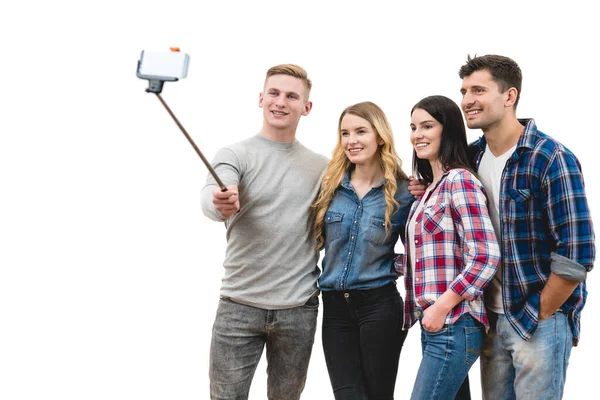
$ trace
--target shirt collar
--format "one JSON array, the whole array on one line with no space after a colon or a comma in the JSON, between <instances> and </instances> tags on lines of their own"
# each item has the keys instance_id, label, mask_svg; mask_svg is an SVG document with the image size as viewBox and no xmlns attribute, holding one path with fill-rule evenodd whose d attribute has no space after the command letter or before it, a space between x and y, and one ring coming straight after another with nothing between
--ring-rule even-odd
<instances>
[{"instance_id":1,"label":"shirt collar","mask_svg":"<svg viewBox=\"0 0 600 400\"><path fill-rule=\"evenodd\" d=\"M350 182L351 172L354 168L354 165L351 165L347 170L341 183L341 186L349 190L354 190ZM373 189L377 189L383 186L387 181L388 180L384 178L381 183L373 187Z\"/></svg>"},{"instance_id":2,"label":"shirt collar","mask_svg":"<svg viewBox=\"0 0 600 400\"><path fill-rule=\"evenodd\" d=\"M527 119L517 119L521 124L525 126L525 127L521 134L517 143L516 150L518 151L522 148L533 148L537 139L538 133L537 127L533 118ZM487 143L483 134L473 145L477 146L481 153L485 152L486 147Z\"/></svg>"},{"instance_id":3,"label":"shirt collar","mask_svg":"<svg viewBox=\"0 0 600 400\"><path fill-rule=\"evenodd\" d=\"M534 148L536 142L538 138L538 131L534 119L519 119L520 123L525 126L525 128L521 135L517 144L517 149L522 148L530 148L530 149Z\"/></svg>"}]
</instances>

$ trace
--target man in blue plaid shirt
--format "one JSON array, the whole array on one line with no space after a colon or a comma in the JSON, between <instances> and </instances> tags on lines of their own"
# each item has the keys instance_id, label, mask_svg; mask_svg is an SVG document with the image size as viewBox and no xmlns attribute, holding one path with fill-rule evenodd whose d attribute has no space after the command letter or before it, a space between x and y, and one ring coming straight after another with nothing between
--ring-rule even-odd
<instances>
[{"instance_id":1,"label":"man in blue plaid shirt","mask_svg":"<svg viewBox=\"0 0 600 400\"><path fill-rule=\"evenodd\" d=\"M520 68L511 58L495 55L468 58L458 73L462 81L462 108L469 128L482 130L485 135L470 145L474 164L488 195L490 215L501 247L502 263L484 296L491 327L484 342L481 357L481 374L484 399L558 399L562 397L571 346L578 344L580 329L580 314L586 299L586 274L592 269L595 254L593 226L586 198L581 167L576 157L562 144L538 130L533 119L517 119L515 110L520 97L522 76Z\"/></svg>"}]
</instances>

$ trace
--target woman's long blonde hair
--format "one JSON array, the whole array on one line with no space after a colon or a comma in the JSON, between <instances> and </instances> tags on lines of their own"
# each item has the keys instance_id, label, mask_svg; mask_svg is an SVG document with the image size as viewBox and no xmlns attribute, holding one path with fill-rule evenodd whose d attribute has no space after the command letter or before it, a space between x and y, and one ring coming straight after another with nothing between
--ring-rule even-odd
<instances>
[{"instance_id":1,"label":"woman's long blonde hair","mask_svg":"<svg viewBox=\"0 0 600 400\"><path fill-rule=\"evenodd\" d=\"M338 140L330 162L324 176L319 195L313 206L315 217L315 236L317 249L321 249L324 244L324 220L326 212L351 163L345 155L341 142L341 126L342 120L346 114L351 114L364 119L372 125L378 137L377 140L382 139L384 143L379 146L379 162L385 178L384 191L386 204L385 217L385 229L388 236L391 229L391 216L394 211L394 207L400 206L394 198L397 188L397 179L407 180L408 178L401 168L401 161L396 152L394 146L393 137L389 122L380 107L371 102L363 102L347 107L341 114L338 124Z\"/></svg>"}]
</instances>

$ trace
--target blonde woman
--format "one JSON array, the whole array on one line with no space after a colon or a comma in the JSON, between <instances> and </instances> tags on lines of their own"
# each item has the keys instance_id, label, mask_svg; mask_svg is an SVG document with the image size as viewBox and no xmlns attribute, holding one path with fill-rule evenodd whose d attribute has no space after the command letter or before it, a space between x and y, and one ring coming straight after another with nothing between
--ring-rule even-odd
<instances>
[{"instance_id":1,"label":"blonde woman","mask_svg":"<svg viewBox=\"0 0 600 400\"><path fill-rule=\"evenodd\" d=\"M338 128L338 141L323 179L321 191L315 204L317 248L324 248L323 271L319 281L324 307L322 330L322 340L328 371L336 399L392 399L398 367L399 356L406 334L402 329L403 302L396 288L397 273L394 268L394 248L399 236L403 238L407 216L414 199L408 191L409 182L401 167L401 163L394 149L392 133L385 114L375 103L363 102L346 108L340 116Z\"/></svg>"}]
</instances>

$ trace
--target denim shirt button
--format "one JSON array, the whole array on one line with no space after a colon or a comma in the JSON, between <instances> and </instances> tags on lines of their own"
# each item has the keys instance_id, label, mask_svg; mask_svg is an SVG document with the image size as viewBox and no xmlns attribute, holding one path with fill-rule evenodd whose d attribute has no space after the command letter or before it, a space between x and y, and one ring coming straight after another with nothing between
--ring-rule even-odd
<instances>
[{"instance_id":1,"label":"denim shirt button","mask_svg":"<svg viewBox=\"0 0 600 400\"><path fill-rule=\"evenodd\" d=\"M347 293L344 293L344 297L347 298L349 298L349 293L345 292Z\"/></svg>"}]
</instances>

